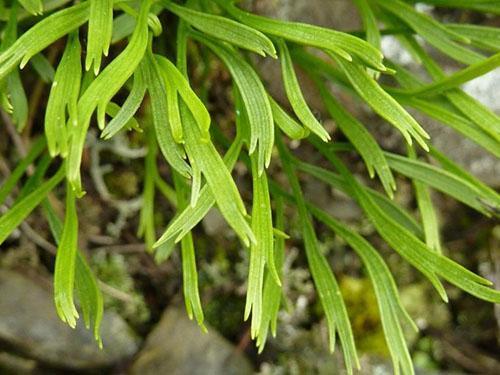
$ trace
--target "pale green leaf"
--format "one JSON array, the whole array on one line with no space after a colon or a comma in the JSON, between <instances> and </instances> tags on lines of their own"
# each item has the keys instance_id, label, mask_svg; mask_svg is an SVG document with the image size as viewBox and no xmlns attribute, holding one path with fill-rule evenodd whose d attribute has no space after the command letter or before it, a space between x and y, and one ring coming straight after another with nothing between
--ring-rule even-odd
<instances>
[{"instance_id":1,"label":"pale green leaf","mask_svg":"<svg viewBox=\"0 0 500 375\"><path fill-rule=\"evenodd\" d=\"M413 96L430 96L438 94L450 89L459 87L461 85L485 74L500 66L500 53L497 53L480 62L476 63L438 81L408 92L407 94Z\"/></svg>"},{"instance_id":2,"label":"pale green leaf","mask_svg":"<svg viewBox=\"0 0 500 375\"><path fill-rule=\"evenodd\" d=\"M413 234L420 238L424 238L423 230L413 217L397 204L383 195L367 187L363 187L377 205L393 219L393 220L398 222ZM349 195L354 198L348 183L339 175L325 169L306 163L295 161L297 168L311 175L320 180L329 184L333 187Z\"/></svg>"},{"instance_id":3,"label":"pale green leaf","mask_svg":"<svg viewBox=\"0 0 500 375\"><path fill-rule=\"evenodd\" d=\"M392 198L393 192L396 188L396 184L393 176L381 149L379 145L364 126L335 100L333 96L321 82L317 78L316 84L320 91L320 94L327 110L345 135L360 154L364 161L371 177L373 178L376 171L382 183L387 194Z\"/></svg>"},{"instance_id":4,"label":"pale green leaf","mask_svg":"<svg viewBox=\"0 0 500 375\"><path fill-rule=\"evenodd\" d=\"M16 68L7 75L6 80L6 99L8 100L9 112L11 115L12 121L16 126L17 130L20 131L26 126L28 119L28 102L21 78L19 73L19 69ZM13 6L10 16L4 31L4 36L2 40L1 51L14 44L17 38L17 7Z\"/></svg>"},{"instance_id":5,"label":"pale green leaf","mask_svg":"<svg viewBox=\"0 0 500 375\"><path fill-rule=\"evenodd\" d=\"M412 144L412 137L420 144L423 149L428 149L425 138L430 138L425 131L401 105L391 96L380 87L377 83L366 71L363 67L355 63L347 63L340 59L332 56L349 80L356 91L374 111L384 118L401 132L408 144Z\"/></svg>"},{"instance_id":6,"label":"pale green leaf","mask_svg":"<svg viewBox=\"0 0 500 375\"><path fill-rule=\"evenodd\" d=\"M366 40L377 49L380 49L381 43L381 38L380 31L378 26L377 21L372 9L368 0L353 0L360 14L362 20L366 35Z\"/></svg>"},{"instance_id":7,"label":"pale green leaf","mask_svg":"<svg viewBox=\"0 0 500 375\"><path fill-rule=\"evenodd\" d=\"M483 105L477 100L457 88L458 89L452 89L444 93L446 97L464 116L468 118L497 141L500 141L500 118L488 108ZM403 36L408 42L408 46L418 57L433 79L440 81L446 80L446 76L444 72L440 67L421 46L417 43L415 39L407 36Z\"/></svg>"},{"instance_id":8,"label":"pale green leaf","mask_svg":"<svg viewBox=\"0 0 500 375\"><path fill-rule=\"evenodd\" d=\"M82 310L85 323L87 329L93 327L94 338L98 342L100 347L102 347L102 342L100 334L100 328L102 320L104 307L103 298L102 294L97 284L97 281L80 250L77 250L75 269L75 276L74 283L79 299L79 304ZM50 204L48 200L43 201L44 212L47 219L53 236L57 244L59 245L63 231L63 224Z\"/></svg>"},{"instance_id":9,"label":"pale green leaf","mask_svg":"<svg viewBox=\"0 0 500 375\"><path fill-rule=\"evenodd\" d=\"M113 22L113 0L90 0L90 10L87 41L87 51L85 63L85 69L89 71L93 64L95 76L99 73L102 57L103 54L107 56L111 42Z\"/></svg>"},{"instance_id":10,"label":"pale green leaf","mask_svg":"<svg viewBox=\"0 0 500 375\"><path fill-rule=\"evenodd\" d=\"M277 282L282 275L282 269L285 256L285 238L281 236L276 236L274 243L274 260L278 279L272 276L268 269L265 274L263 294L262 301L262 315L260 327L257 336L257 345L260 353L264 348L267 339L269 328L274 337L276 333L277 322L282 293L281 285ZM284 232L284 207L282 198L276 198L276 229Z\"/></svg>"},{"instance_id":11,"label":"pale green leaf","mask_svg":"<svg viewBox=\"0 0 500 375\"><path fill-rule=\"evenodd\" d=\"M190 86L187 80L171 61L162 56L156 55L156 58L165 78L166 79L170 80L170 84L175 91L176 95L178 93L191 112L201 130L208 140L209 135L208 132L211 120L210 115L204 104Z\"/></svg>"},{"instance_id":12,"label":"pale green leaf","mask_svg":"<svg viewBox=\"0 0 500 375\"><path fill-rule=\"evenodd\" d=\"M154 246L157 247L175 237L177 243L198 224L206 215L210 209L215 203L215 199L214 194L208 186L204 185L201 189L198 199L195 206L188 206L177 216L170 223L162 236L157 241ZM224 163L228 170L232 170L238 158L242 145L242 140L240 136L237 137L227 152L224 158Z\"/></svg>"},{"instance_id":13,"label":"pale green leaf","mask_svg":"<svg viewBox=\"0 0 500 375\"><path fill-rule=\"evenodd\" d=\"M443 169L467 181L477 189L481 191L483 196L480 200L486 210L490 211L492 215L499 216L499 211L500 207L498 199L499 196L497 192L488 186L470 173L465 170L459 165L448 158L434 147L431 146L430 153L434 159L436 159L441 165ZM488 199L483 198L488 197Z\"/></svg>"},{"instance_id":14,"label":"pale green leaf","mask_svg":"<svg viewBox=\"0 0 500 375\"><path fill-rule=\"evenodd\" d=\"M200 299L198 283L198 274L192 233L189 233L181 239L181 245L182 266L183 284L183 291L187 313L190 319L194 318L205 333L207 329L204 324L204 315ZM183 209L188 206L188 202L187 198L189 191L185 182L181 176L174 174L174 183L176 191L176 197L179 204L179 208ZM167 241L162 246L166 245L171 241ZM161 250L160 246L157 251Z\"/></svg>"},{"instance_id":15,"label":"pale green leaf","mask_svg":"<svg viewBox=\"0 0 500 375\"><path fill-rule=\"evenodd\" d=\"M399 0L376 0L380 6L405 23L429 43L442 52L456 60L465 64L472 64L480 62L484 59L484 56L462 46L456 42L467 43L471 42L465 37L449 29L444 25L436 21L431 17L423 13L418 12L411 6Z\"/></svg>"},{"instance_id":16,"label":"pale green leaf","mask_svg":"<svg viewBox=\"0 0 500 375\"><path fill-rule=\"evenodd\" d=\"M278 44L280 55L283 82L288 99L297 117L302 123L307 128L312 132L318 135L325 142L331 140L330 136L314 115L308 105L304 97L294 70L293 63L290 54L286 45L281 39Z\"/></svg>"},{"instance_id":17,"label":"pale green leaf","mask_svg":"<svg viewBox=\"0 0 500 375\"><path fill-rule=\"evenodd\" d=\"M25 10L34 15L41 15L43 12L43 4L42 0L18 0L21 5L22 5Z\"/></svg>"},{"instance_id":18,"label":"pale green leaf","mask_svg":"<svg viewBox=\"0 0 500 375\"><path fill-rule=\"evenodd\" d=\"M217 3L221 5L225 10L239 21L265 33L271 35L301 44L328 50L336 54L349 61L352 60L351 54L357 57L362 61L369 66L380 71L385 71L386 69L382 63L383 55L379 50L363 40L348 34L317 26L308 24L278 20L264 17L245 12L237 8L229 0L217 0Z\"/></svg>"},{"instance_id":19,"label":"pale green leaf","mask_svg":"<svg viewBox=\"0 0 500 375\"><path fill-rule=\"evenodd\" d=\"M428 278L445 301L447 301L446 291L437 277L441 277L461 289L483 300L498 303L500 302L500 292L490 288L491 282L471 272L452 260L430 249L423 243L398 223L389 218L386 213L379 208L360 186L358 182L341 162L331 153L324 153L349 183L355 194L359 203L383 239L404 258Z\"/></svg>"},{"instance_id":20,"label":"pale green leaf","mask_svg":"<svg viewBox=\"0 0 500 375\"><path fill-rule=\"evenodd\" d=\"M275 263L274 252L272 212L266 173L259 174L257 159L254 154L251 158L251 163L253 187L253 197L251 226L256 238L256 243L253 243L250 248L250 261L248 277L248 285L245 312L245 320L252 311L251 329L251 337L254 338L258 335L261 327L263 315L263 303L264 273L266 268L277 284L281 285Z\"/></svg>"},{"instance_id":21,"label":"pale green leaf","mask_svg":"<svg viewBox=\"0 0 500 375\"><path fill-rule=\"evenodd\" d=\"M50 154L54 157L59 154L66 158L68 151L68 133L66 125L67 120L66 111L72 119L77 119L77 106L80 89L82 70L80 58L81 54L81 49L78 37L78 32L69 35L64 52L55 74L54 80L52 84L45 114L45 133Z\"/></svg>"},{"instance_id":22,"label":"pale green leaf","mask_svg":"<svg viewBox=\"0 0 500 375\"><path fill-rule=\"evenodd\" d=\"M138 230L138 236L143 237L145 241L147 250L151 252L156 239L154 213L155 203L155 186L154 179L156 172L156 166L157 146L153 131L149 128L146 133L148 150L144 162L144 179L142 197L142 205L140 212Z\"/></svg>"},{"instance_id":23,"label":"pale green leaf","mask_svg":"<svg viewBox=\"0 0 500 375\"><path fill-rule=\"evenodd\" d=\"M271 159L274 140L274 127L272 111L268 96L262 82L252 67L235 51L221 44L217 44L203 37L197 37L213 51L225 64L230 72L242 98L251 128L251 134L249 152L251 154L257 150L258 145L259 168L260 174L269 164Z\"/></svg>"},{"instance_id":24,"label":"pale green leaf","mask_svg":"<svg viewBox=\"0 0 500 375\"><path fill-rule=\"evenodd\" d=\"M413 160L396 154L386 153L386 157L392 169L410 178L418 180L446 194L490 217L490 213L484 204L500 207L500 195L496 194L486 194L485 191L469 181L464 179L458 175L421 161Z\"/></svg>"},{"instance_id":25,"label":"pale green leaf","mask_svg":"<svg viewBox=\"0 0 500 375\"><path fill-rule=\"evenodd\" d=\"M500 142L480 128L473 122L459 113L452 108L448 108L441 103L443 102L438 102L436 98L430 99L425 99L405 97L397 97L400 103L407 105L444 124L455 130L484 148L496 156L500 158Z\"/></svg>"},{"instance_id":26,"label":"pale green leaf","mask_svg":"<svg viewBox=\"0 0 500 375\"><path fill-rule=\"evenodd\" d=\"M269 96L273 117L275 123L286 135L292 139L298 140L305 138L310 134L309 130L305 128L301 125L286 112L271 96Z\"/></svg>"},{"instance_id":27,"label":"pale green leaf","mask_svg":"<svg viewBox=\"0 0 500 375\"><path fill-rule=\"evenodd\" d=\"M204 140L194 118L188 108L184 103L180 103L181 117L186 141L185 145L189 160L196 159L211 191L215 198L218 207L222 215L231 227L240 238L245 245L249 246L251 242L255 242L255 237L245 218L247 214L246 209L229 171L211 141Z\"/></svg>"},{"instance_id":28,"label":"pale green leaf","mask_svg":"<svg viewBox=\"0 0 500 375\"><path fill-rule=\"evenodd\" d=\"M486 26L482 25L466 24L451 24L449 23L445 26L450 30L452 30L457 33L471 40L474 45L480 48L486 49L498 52L500 49L500 30L495 27Z\"/></svg>"},{"instance_id":29,"label":"pale green leaf","mask_svg":"<svg viewBox=\"0 0 500 375\"><path fill-rule=\"evenodd\" d=\"M30 63L33 68L38 74L45 83L49 83L53 82L55 75L55 71L50 62L42 53L38 53L31 58Z\"/></svg>"},{"instance_id":30,"label":"pale green leaf","mask_svg":"<svg viewBox=\"0 0 500 375\"><path fill-rule=\"evenodd\" d=\"M153 122L157 139L161 152L172 168L185 177L191 176L191 169L185 160L185 153L182 147L174 141L169 126L169 119L167 105L167 95L164 81L158 66L152 54L148 53L143 63L140 65L139 69L143 69L143 75L147 84L149 95L151 102L151 107Z\"/></svg>"},{"instance_id":31,"label":"pale green leaf","mask_svg":"<svg viewBox=\"0 0 500 375\"><path fill-rule=\"evenodd\" d=\"M76 29L88 20L89 12L89 5L87 1L57 12L45 18L36 24L17 39L14 44L0 54L0 79L2 79L19 64L24 67L31 57L35 55L65 35Z\"/></svg>"},{"instance_id":32,"label":"pale green leaf","mask_svg":"<svg viewBox=\"0 0 500 375\"><path fill-rule=\"evenodd\" d=\"M134 115L137 111L142 103L146 92L147 86L142 73L143 69L138 68L134 73L133 83L132 88L127 98L119 110L113 117L113 118L106 126L101 134L101 138L105 139L109 139L112 137L124 128L128 128L132 124L129 122L134 120Z\"/></svg>"},{"instance_id":33,"label":"pale green leaf","mask_svg":"<svg viewBox=\"0 0 500 375\"><path fill-rule=\"evenodd\" d=\"M57 251L54 273L54 299L57 312L61 320L65 322L72 328L76 328L76 320L79 316L74 303L73 296L76 257L78 242L78 222L76 208L76 197L69 183L66 189L66 210L63 229Z\"/></svg>"},{"instance_id":34,"label":"pale green leaf","mask_svg":"<svg viewBox=\"0 0 500 375\"><path fill-rule=\"evenodd\" d=\"M426 0L425 2L430 5L441 6L447 8L453 7L473 10L486 13L490 12L499 15L500 13L500 5L497 0ZM421 0L410 0L415 3Z\"/></svg>"},{"instance_id":35,"label":"pale green leaf","mask_svg":"<svg viewBox=\"0 0 500 375\"><path fill-rule=\"evenodd\" d=\"M71 142L68 158L68 170L67 177L79 197L82 193L80 177L80 166L85 139L92 114L97 109L97 117L100 129L103 129L105 124L105 115L108 104L112 98L120 89L134 72L142 59L146 50L148 39L148 30L147 19L152 0L146 0L141 2L140 14L136 28L128 45L96 78L85 91L78 102L77 113L77 119L70 118L70 123L75 124L70 132Z\"/></svg>"},{"instance_id":36,"label":"pale green leaf","mask_svg":"<svg viewBox=\"0 0 500 375\"><path fill-rule=\"evenodd\" d=\"M412 180L415 191L415 195L420 214L421 220L425 235L425 242L429 248L441 253L441 248L439 226L437 215L431 198L431 194L427 186L420 181L414 179ZM417 160L414 148L408 147L409 158Z\"/></svg>"},{"instance_id":37,"label":"pale green leaf","mask_svg":"<svg viewBox=\"0 0 500 375\"><path fill-rule=\"evenodd\" d=\"M174 13L195 28L205 34L215 38L245 49L255 52L263 56L268 55L276 58L276 52L271 40L262 33L250 27L227 18L201 12L177 5L169 1L162 1L165 7Z\"/></svg>"}]
</instances>

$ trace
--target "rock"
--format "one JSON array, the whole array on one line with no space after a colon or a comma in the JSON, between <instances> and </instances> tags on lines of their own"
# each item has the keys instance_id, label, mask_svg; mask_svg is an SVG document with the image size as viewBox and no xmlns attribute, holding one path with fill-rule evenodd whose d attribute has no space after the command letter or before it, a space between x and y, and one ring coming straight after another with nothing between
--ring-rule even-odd
<instances>
[{"instance_id":1,"label":"rock","mask_svg":"<svg viewBox=\"0 0 500 375\"><path fill-rule=\"evenodd\" d=\"M228 375L233 374L244 375L253 373L252 368L248 360L220 335L208 326L208 333L203 333L199 326L194 322L189 320L185 311L172 307L167 309L158 325L149 336L143 349L132 367L131 374L136 375L155 375L159 374L180 375L194 375L201 374L205 375L218 374Z\"/></svg>"},{"instance_id":2,"label":"rock","mask_svg":"<svg viewBox=\"0 0 500 375\"><path fill-rule=\"evenodd\" d=\"M36 361L29 359L24 358L5 352L0 352L0 374L11 374L16 375L25 374L29 374L33 373L36 367Z\"/></svg>"},{"instance_id":3,"label":"rock","mask_svg":"<svg viewBox=\"0 0 500 375\"><path fill-rule=\"evenodd\" d=\"M100 350L95 342L91 331L87 330L81 320L74 331L58 318L53 303L53 294L38 283L18 273L0 269L0 343L24 357L34 359L47 367L81 370L107 368L130 357L137 351L138 343L127 324L116 314L111 312L105 313L102 324L102 335L104 348Z\"/></svg>"},{"instance_id":4,"label":"rock","mask_svg":"<svg viewBox=\"0 0 500 375\"><path fill-rule=\"evenodd\" d=\"M206 234L210 236L214 236L218 234L224 233L228 233L230 230L228 225L224 218L218 209L214 208L211 208L203 219L202 224Z\"/></svg>"}]
</instances>

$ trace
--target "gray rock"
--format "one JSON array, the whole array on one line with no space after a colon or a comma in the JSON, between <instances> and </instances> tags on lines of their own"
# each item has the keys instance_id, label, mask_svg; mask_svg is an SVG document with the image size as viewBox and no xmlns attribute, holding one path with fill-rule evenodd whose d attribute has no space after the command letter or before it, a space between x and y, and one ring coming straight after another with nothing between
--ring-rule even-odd
<instances>
[{"instance_id":1,"label":"gray rock","mask_svg":"<svg viewBox=\"0 0 500 375\"><path fill-rule=\"evenodd\" d=\"M104 315L102 326L102 333L104 349L100 350L94 340L91 332L85 328L81 319L75 330L72 329L58 319L53 302L53 296L51 292L32 280L18 273L0 269L0 343L25 357L34 359L47 366L58 368L81 370L86 369L95 369L109 367L131 356L137 351L138 343L127 324L116 314L108 312Z\"/></svg>"},{"instance_id":2,"label":"gray rock","mask_svg":"<svg viewBox=\"0 0 500 375\"><path fill-rule=\"evenodd\" d=\"M208 333L203 333L196 323L188 319L185 311L172 307L167 309L158 325L149 336L144 347L133 366L131 373L135 375L155 375L159 374L180 375L195 375L199 374L208 375L218 375L233 374L244 375L253 373L251 366L247 359L240 353L226 340L216 332L208 326Z\"/></svg>"},{"instance_id":3,"label":"gray rock","mask_svg":"<svg viewBox=\"0 0 500 375\"><path fill-rule=\"evenodd\" d=\"M36 361L20 357L7 352L0 352L0 373L5 374L13 374L18 375L25 374L29 374L33 373L36 367Z\"/></svg>"}]
</instances>

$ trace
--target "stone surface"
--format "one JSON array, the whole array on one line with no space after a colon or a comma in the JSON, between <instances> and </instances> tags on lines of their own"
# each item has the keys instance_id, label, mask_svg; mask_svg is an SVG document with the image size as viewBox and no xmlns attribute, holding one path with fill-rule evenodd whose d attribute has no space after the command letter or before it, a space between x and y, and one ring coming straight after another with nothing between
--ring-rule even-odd
<instances>
[{"instance_id":1,"label":"stone surface","mask_svg":"<svg viewBox=\"0 0 500 375\"><path fill-rule=\"evenodd\" d=\"M247 359L240 353L225 339L208 326L208 333L203 333L196 323L188 319L185 311L171 306L164 314L160 322L147 339L145 346L139 355L131 370L132 375L155 375L159 374L180 375L195 375L199 374L208 375L229 375L233 374L244 375L253 373L251 366Z\"/></svg>"},{"instance_id":2,"label":"stone surface","mask_svg":"<svg viewBox=\"0 0 500 375\"><path fill-rule=\"evenodd\" d=\"M15 375L28 374L32 374L35 370L37 365L36 361L20 357L7 352L0 352L0 374L11 374Z\"/></svg>"},{"instance_id":3,"label":"stone surface","mask_svg":"<svg viewBox=\"0 0 500 375\"><path fill-rule=\"evenodd\" d=\"M104 348L100 350L94 340L91 332L85 328L81 319L75 330L72 329L58 319L53 302L53 294L38 283L18 273L0 269L0 345L27 358L35 359L45 366L75 370L105 368L113 365L130 357L137 351L138 343L127 324L115 313L105 313L102 325L102 333Z\"/></svg>"}]
</instances>

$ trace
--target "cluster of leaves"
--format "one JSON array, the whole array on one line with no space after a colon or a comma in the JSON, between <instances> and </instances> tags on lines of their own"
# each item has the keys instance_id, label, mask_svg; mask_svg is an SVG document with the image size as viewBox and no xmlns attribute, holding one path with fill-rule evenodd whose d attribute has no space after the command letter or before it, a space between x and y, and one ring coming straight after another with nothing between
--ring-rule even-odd
<instances>
[{"instance_id":1,"label":"cluster of leaves","mask_svg":"<svg viewBox=\"0 0 500 375\"><path fill-rule=\"evenodd\" d=\"M28 120L28 104L20 73L28 63L44 82L52 82L44 122L45 137L34 138L30 151L0 187L0 203L4 202L32 163L35 167L9 209L0 219L0 243L4 242L13 230L38 206L42 206L58 247L54 276L55 305L60 318L74 328L78 314L74 300L75 289L87 325L93 327L97 341L104 304L97 283L78 247L77 199L83 195L80 169L87 131L95 111L102 138L109 139L121 131L144 131L148 149L139 232L159 261L167 258L179 242L183 263L184 292L187 311L203 327L203 313L199 295L194 241L191 231L215 205L250 253L245 320L251 316L251 334L262 351L269 331L275 334L281 296L282 268L286 238L285 205L297 207L305 253L328 326L331 351L338 334L348 371L360 366L348 314L336 279L324 254L319 249L313 219L323 223L348 244L361 259L375 291L385 336L396 372L414 373L402 326L416 327L400 303L396 284L382 256L364 237L304 198L298 176L300 170L355 199L382 239L429 280L445 302L447 298L442 279L481 299L500 304L500 292L490 289L491 282L469 271L442 254L436 211L429 197L433 188L488 216L498 215L500 196L433 147L428 135L404 107L410 107L453 129L496 156L500 155L500 117L461 90L460 85L500 66L500 30L483 26L441 23L402 0L354 0L363 21L363 32L345 33L312 25L276 20L245 12L228 0L187 0L182 6L169 0L88 0L75 3L65 0L21 0L1 3L0 17L4 22L0 54L0 104L21 133ZM223 63L232 76L237 135L229 142L221 134L206 107L190 85L188 73L188 51L203 48ZM383 151L362 122L346 110L329 89L332 84L364 103L401 133L407 145L407 156ZM347 142L334 141L310 108L298 82L294 63L300 66L316 84L326 109ZM252 64L251 53L279 60L290 112L272 98ZM429 75L420 78L392 61L384 60L380 47L382 34L394 34ZM420 216L419 221L392 200L396 187L395 172L413 180ZM296 140L306 139L332 166L328 170L295 158L287 148L285 137ZM361 183L345 165L338 155L353 150L361 157L371 178L378 177L385 195ZM174 61L154 51L158 41L174 28L164 31L158 15L167 11L178 18ZM252 176L253 190L250 215L230 173L238 160L245 162ZM500 14L498 0L425 0L427 4ZM164 194L178 212L157 241L154 198L157 192ZM427 44L465 66L448 77L427 52ZM62 222L46 196L65 180L66 186L66 213ZM64 38L65 50L54 68L42 51ZM279 184L266 171L273 159L279 160L288 181L288 188ZM161 177L156 166L159 152L170 166L173 188ZM378 80L383 73L394 76L396 85L382 85ZM129 94L121 105L111 101L118 94ZM52 164L61 164L52 177L45 177ZM86 37L85 65L82 61L81 38ZM146 107L148 116L137 115L140 107ZM228 147L223 158L216 147ZM113 58L102 59L113 47ZM418 158L415 142L425 156Z\"/></svg>"}]
</instances>

